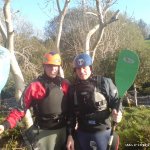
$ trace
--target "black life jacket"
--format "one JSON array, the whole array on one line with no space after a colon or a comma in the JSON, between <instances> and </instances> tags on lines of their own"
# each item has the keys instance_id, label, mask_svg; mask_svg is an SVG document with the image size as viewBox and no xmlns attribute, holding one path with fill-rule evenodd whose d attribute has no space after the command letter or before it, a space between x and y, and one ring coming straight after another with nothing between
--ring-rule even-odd
<instances>
[{"instance_id":1,"label":"black life jacket","mask_svg":"<svg viewBox=\"0 0 150 150\"><path fill-rule=\"evenodd\" d=\"M54 129L64 125L65 123L65 115L64 115L66 112L66 98L61 88L61 84L63 80L63 78L59 77L54 78L56 79L52 79L46 78L42 76L37 79L43 84L43 85L46 89L46 95L44 99L39 101L33 101L33 107L36 123L42 128L50 129Z\"/></svg>"},{"instance_id":2,"label":"black life jacket","mask_svg":"<svg viewBox=\"0 0 150 150\"><path fill-rule=\"evenodd\" d=\"M105 93L106 93L102 87L103 82L103 78L99 76L95 76L87 80L77 80L75 84L74 101L74 105L78 106L81 113L82 114L92 113L96 111L102 111L107 109L108 102L107 101L107 97Z\"/></svg>"},{"instance_id":3,"label":"black life jacket","mask_svg":"<svg viewBox=\"0 0 150 150\"><path fill-rule=\"evenodd\" d=\"M110 120L109 122L110 111L108 107L108 103L109 99L104 85L105 84L104 79L104 78L99 76L96 76L92 77L87 80L77 80L75 84L74 101L74 106L77 117L78 115L79 128L81 128L85 130L87 129L88 131L92 129L97 130L97 125L98 127L98 131L99 129L101 130L105 129L110 128Z\"/></svg>"}]
</instances>

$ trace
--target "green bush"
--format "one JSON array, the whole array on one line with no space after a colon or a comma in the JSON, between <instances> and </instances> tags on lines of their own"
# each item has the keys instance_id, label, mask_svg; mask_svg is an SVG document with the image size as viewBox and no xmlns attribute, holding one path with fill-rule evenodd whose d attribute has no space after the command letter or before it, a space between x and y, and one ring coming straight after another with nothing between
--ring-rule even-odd
<instances>
[{"instance_id":1,"label":"green bush","mask_svg":"<svg viewBox=\"0 0 150 150\"><path fill-rule=\"evenodd\" d=\"M122 150L143 150L150 150L150 114L150 108L140 107L132 107L128 108L125 108L124 111L122 122L118 125L117 130L118 133L120 137L120 145L119 149Z\"/></svg>"},{"instance_id":2,"label":"green bush","mask_svg":"<svg viewBox=\"0 0 150 150\"><path fill-rule=\"evenodd\" d=\"M116 130L120 137L120 143L119 150L150 150L150 108L142 106L143 107L128 107L124 108L123 118L121 122L122 123L119 123ZM20 147L25 150L27 148L25 148L22 140L23 140L20 134L20 130L22 127L23 126L18 126L16 127L18 128L7 131L5 131L5 133L1 135L1 138L0 143L2 144L3 148L9 149L10 147L16 149ZM2 121L2 116L0 116L0 120Z\"/></svg>"},{"instance_id":3,"label":"green bush","mask_svg":"<svg viewBox=\"0 0 150 150\"><path fill-rule=\"evenodd\" d=\"M14 129L12 129L5 131L4 132L4 133L0 135L0 149L5 150L14 150L18 149L19 150L19 149L23 150L27 150L27 149L23 140L23 138L21 134L21 130L25 128L24 127L22 123L18 123L20 124ZM5 115L0 114L0 122L3 122Z\"/></svg>"}]
</instances>

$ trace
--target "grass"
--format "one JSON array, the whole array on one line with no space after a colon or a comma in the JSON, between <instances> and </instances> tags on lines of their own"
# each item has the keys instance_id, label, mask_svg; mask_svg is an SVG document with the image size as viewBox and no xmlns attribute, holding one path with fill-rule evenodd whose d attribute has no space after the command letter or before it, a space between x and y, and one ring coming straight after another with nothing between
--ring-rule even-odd
<instances>
[{"instance_id":1,"label":"grass","mask_svg":"<svg viewBox=\"0 0 150 150\"><path fill-rule=\"evenodd\" d=\"M125 107L124 109L123 118L121 122L121 123L118 124L116 131L119 134L120 138L120 143L119 150L150 150L150 107L146 107L142 106L140 107ZM22 137L20 133L20 128L21 130L22 126L16 126L18 127L12 130L6 131L5 132L5 133L1 135L0 145L1 147L0 149L6 149L17 150L21 149L22 150L26 150ZM3 120L3 116L1 116L0 119Z\"/></svg>"},{"instance_id":2,"label":"grass","mask_svg":"<svg viewBox=\"0 0 150 150\"><path fill-rule=\"evenodd\" d=\"M150 40L145 40L145 44L149 47L150 47Z\"/></svg>"},{"instance_id":3,"label":"grass","mask_svg":"<svg viewBox=\"0 0 150 150\"><path fill-rule=\"evenodd\" d=\"M135 150L150 150L150 141L149 143L150 135L150 108L142 107L131 107L129 108L125 108L124 115L122 122L119 125L117 129L118 134L120 135L120 139L121 143L120 146L120 150Z\"/></svg>"}]
</instances>

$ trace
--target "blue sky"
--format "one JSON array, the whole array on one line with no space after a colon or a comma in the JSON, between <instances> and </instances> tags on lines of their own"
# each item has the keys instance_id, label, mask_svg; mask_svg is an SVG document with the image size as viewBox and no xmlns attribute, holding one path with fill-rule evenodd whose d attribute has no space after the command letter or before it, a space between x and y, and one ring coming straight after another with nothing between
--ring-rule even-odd
<instances>
[{"instance_id":1,"label":"blue sky","mask_svg":"<svg viewBox=\"0 0 150 150\"><path fill-rule=\"evenodd\" d=\"M25 17L25 19L31 23L35 27L42 30L45 25L46 21L49 20L49 16L44 12L45 9L42 10L42 8L40 0L12 0L11 3L11 9L12 7L13 11L15 11L19 10L21 15L21 16Z\"/></svg>"},{"instance_id":2,"label":"blue sky","mask_svg":"<svg viewBox=\"0 0 150 150\"><path fill-rule=\"evenodd\" d=\"M21 15L25 17L27 21L31 22L32 25L37 28L42 30L45 25L46 21L53 16L54 16L55 12L51 10L51 11L44 9L44 2L43 4L42 0L12 0L11 3L11 7L12 7L14 11L20 10ZM150 16L149 18L150 10L150 0L118 0L117 4L114 5L113 8L118 9L122 12L126 11L129 17L130 16L131 16L137 20L138 19L142 19L148 24L150 24ZM44 12L48 11L47 12L47 13Z\"/></svg>"},{"instance_id":3,"label":"blue sky","mask_svg":"<svg viewBox=\"0 0 150 150\"><path fill-rule=\"evenodd\" d=\"M120 10L122 12L126 11L128 15L129 16L133 16L136 20L141 19L142 19L148 24L150 24L150 16L149 18L150 10L150 0L118 0L118 4L115 5L115 8Z\"/></svg>"}]
</instances>

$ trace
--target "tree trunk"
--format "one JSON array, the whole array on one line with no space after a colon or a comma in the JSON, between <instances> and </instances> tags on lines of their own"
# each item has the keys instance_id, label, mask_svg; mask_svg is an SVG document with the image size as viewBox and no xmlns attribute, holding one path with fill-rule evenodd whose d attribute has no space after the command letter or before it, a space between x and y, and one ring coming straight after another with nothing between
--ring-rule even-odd
<instances>
[{"instance_id":1,"label":"tree trunk","mask_svg":"<svg viewBox=\"0 0 150 150\"><path fill-rule=\"evenodd\" d=\"M134 93L135 105L138 106L137 97L137 96L136 83L135 85L134 83Z\"/></svg>"},{"instance_id":2,"label":"tree trunk","mask_svg":"<svg viewBox=\"0 0 150 150\"><path fill-rule=\"evenodd\" d=\"M6 47L6 48L10 50L11 56L11 67L15 83L16 90L15 93L16 100L19 100L23 91L25 86L24 83L24 79L21 71L15 56L14 53L14 33L12 21L11 17L10 6L10 0L5 0L4 8L3 9L5 18L5 22L7 31L7 35L6 40L7 38ZM26 114L25 119L24 118L27 128L31 126L33 123L29 109Z\"/></svg>"},{"instance_id":3,"label":"tree trunk","mask_svg":"<svg viewBox=\"0 0 150 150\"><path fill-rule=\"evenodd\" d=\"M70 0L66 0L64 6L63 10L61 12L59 0L56 0L57 4L57 6L59 13L60 16L59 25L57 36L56 40L56 44L57 52L60 53L60 42L62 31L63 24L64 18L66 14L68 7L69 2L70 4ZM63 79L65 75L64 76L64 71L62 67L60 67L60 75Z\"/></svg>"},{"instance_id":4,"label":"tree trunk","mask_svg":"<svg viewBox=\"0 0 150 150\"><path fill-rule=\"evenodd\" d=\"M115 1L114 0L106 1L106 2L102 4L103 3L99 0L95 0L96 4L97 14L96 14L92 12L88 13L88 14L96 16L98 20L98 24L93 27L88 33L86 37L85 48L86 49L84 49L87 54L91 54L89 53L92 52L92 60L93 62L96 54L96 51L103 37L105 28L107 25L119 19L117 19L119 11L118 9L112 16L110 16L112 17L107 20L109 21L106 21L106 15L110 6L114 4ZM90 43L91 37L95 34L97 33L95 32L98 32L97 36L94 42L91 47L91 50L90 47Z\"/></svg>"}]
</instances>

